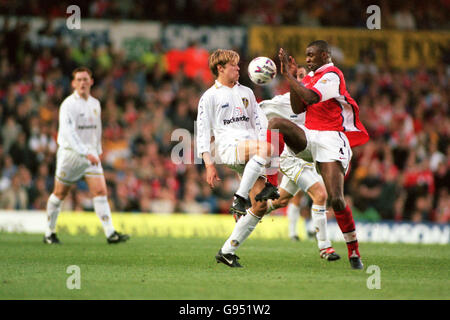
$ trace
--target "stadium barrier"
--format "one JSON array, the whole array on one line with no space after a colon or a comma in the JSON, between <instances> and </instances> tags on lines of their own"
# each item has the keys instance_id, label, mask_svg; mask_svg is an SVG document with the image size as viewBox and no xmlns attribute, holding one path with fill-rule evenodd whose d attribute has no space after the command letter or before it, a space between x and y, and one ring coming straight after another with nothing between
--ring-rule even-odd
<instances>
[{"instance_id":1,"label":"stadium barrier","mask_svg":"<svg viewBox=\"0 0 450 320\"><path fill-rule=\"evenodd\" d=\"M376 59L375 63L381 68L387 63L393 67L404 68L417 68L423 65L430 67L437 67L442 60L450 46L450 32L444 31L401 31L384 29L380 30L355 29L343 28L310 28L291 26L282 26L278 27L268 26L250 26L248 33L248 49L251 56L259 55L272 57L276 55L278 47L283 46L300 63L304 63L304 56L307 45L314 40L321 39L328 41L332 47L333 58L339 64L346 66L354 66L361 60L361 51L374 50ZM336 47L340 52L333 51Z\"/></svg>"},{"instance_id":2,"label":"stadium barrier","mask_svg":"<svg viewBox=\"0 0 450 320\"><path fill-rule=\"evenodd\" d=\"M134 236L172 237L185 238L194 237L227 238L231 233L235 223L233 218L228 215L198 214L153 214L113 213L113 220L115 227L122 232L128 233ZM412 243L435 244L450 244L450 225L446 225L426 223L396 223L390 222L368 223L357 222L356 225L359 242ZM0 211L0 231L7 232L44 233L47 219L45 211ZM95 213L83 212L62 212L58 219L57 231L72 234L86 234L91 235L104 234L99 220ZM285 216L269 216L263 218L260 224L251 235L252 238L271 239L288 239L288 221ZM343 237L338 226L335 221L329 220L328 225L329 236L332 241L344 241ZM299 237L303 240L307 238L305 230L305 220L301 219L298 227L300 232Z\"/></svg>"},{"instance_id":3,"label":"stadium barrier","mask_svg":"<svg viewBox=\"0 0 450 320\"><path fill-rule=\"evenodd\" d=\"M347 28L314 28L291 26L265 26L261 25L239 26L202 26L186 24L165 24L155 21L142 21L95 19L82 18L81 29L67 29L65 18L56 18L52 20L54 31L60 34L66 43L76 44L86 37L93 46L100 46L111 43L115 49L123 49L127 57L137 59L146 53L151 52L154 43L161 42L168 48L184 49L192 42L197 42L201 47L210 51L219 48L236 48L242 55L277 57L279 46L283 47L294 56L299 63L304 62L304 54L307 44L314 40L321 39L327 40L332 47L335 62L344 66L355 66L361 59L360 55L362 51L373 50L376 58L375 62L380 68L387 64L400 68L438 67L450 46L450 31L405 31L384 29L374 30ZM57 39L49 39L46 34L40 35L38 31L47 23L46 19L39 17L28 17L27 20L30 24L30 39L33 44L52 45ZM22 17L8 16L12 23ZM0 15L0 26L4 24L5 16Z\"/></svg>"}]
</instances>

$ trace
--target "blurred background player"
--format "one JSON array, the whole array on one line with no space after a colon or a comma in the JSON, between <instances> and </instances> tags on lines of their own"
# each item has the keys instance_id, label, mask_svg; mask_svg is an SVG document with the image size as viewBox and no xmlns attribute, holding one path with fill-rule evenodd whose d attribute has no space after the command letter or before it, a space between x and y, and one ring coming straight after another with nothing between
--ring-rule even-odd
<instances>
[{"instance_id":1,"label":"blurred background player","mask_svg":"<svg viewBox=\"0 0 450 320\"><path fill-rule=\"evenodd\" d=\"M312 238L316 236L316 231L314 227L314 223L311 219L311 211L312 201L309 196L304 196L304 193L299 191L290 199L287 205L286 210L286 216L288 220L288 237L293 241L300 241L300 234L302 233L306 234L308 238ZM303 221L302 225L303 229L301 232L299 229L300 221L300 217L302 217Z\"/></svg>"},{"instance_id":2,"label":"blurred background player","mask_svg":"<svg viewBox=\"0 0 450 320\"><path fill-rule=\"evenodd\" d=\"M300 190L309 195L312 200L311 214L312 224L315 231L319 249L320 257L330 261L338 260L340 257L334 250L328 237L326 208L327 202L327 193L324 185L322 179L316 171L314 163L308 162L298 158L287 146L280 156L279 168L283 175L281 183L279 188L280 192L280 198L276 200L268 200L268 213L275 209L288 206L287 210L287 214L289 222L289 234L291 238L298 238L296 226L300 215L299 211L299 202L300 198L298 194ZM289 92L284 94L276 96L270 100L263 100L259 105L265 116L261 115L263 126L267 129L267 121L275 117L281 117L299 125L304 125L305 113L296 114L292 111ZM296 76L299 82L305 75L306 71L303 67L298 68L294 61L291 72ZM296 202L290 203L291 198Z\"/></svg>"},{"instance_id":3,"label":"blurred background player","mask_svg":"<svg viewBox=\"0 0 450 320\"><path fill-rule=\"evenodd\" d=\"M59 146L57 157L54 189L47 202L48 225L44 238L44 243L51 244L56 244L60 243L55 231L57 218L61 209L62 202L75 182L84 177L93 198L94 209L102 224L108 243L114 243L123 242L129 239L128 235L118 233L113 226L110 207L107 198L107 189L102 167L99 156L102 152L101 141L102 126L101 121L101 109L100 102L89 94L93 82L92 73L88 68L80 67L73 71L72 87L75 91L62 102L59 112L59 128L57 141Z\"/></svg>"},{"instance_id":4,"label":"blurred background player","mask_svg":"<svg viewBox=\"0 0 450 320\"><path fill-rule=\"evenodd\" d=\"M271 119L269 123L269 129L278 129L283 136L286 144L293 150L295 154L305 160L315 162L325 184L331 205L335 213L336 220L343 234L347 245L350 264L352 269L364 269L361 261L355 227L351 209L346 202L344 196L344 178L349 166L352 154L351 147L366 143L370 137L359 119L359 107L346 90L343 74L331 61L331 54L327 41L319 40L309 44L306 49L306 62L310 73L300 82L288 71L294 62L281 47L278 55L281 62L281 72L288 81L290 86L292 110L298 114L306 110L304 126L297 126L288 120L280 118Z\"/></svg>"},{"instance_id":5,"label":"blurred background player","mask_svg":"<svg viewBox=\"0 0 450 320\"><path fill-rule=\"evenodd\" d=\"M266 130L261 126L260 111L252 90L238 83L239 75L239 55L235 51L218 49L209 56L209 66L216 79L215 84L204 93L200 99L198 107L197 128L197 151L199 156L203 158L206 168L206 181L213 188L215 182L220 180L214 165L214 161L211 154L211 132L215 139L215 148L218 162L226 165L235 171L242 175L239 188L235 194L234 202L230 210L235 216L246 215L237 222L231 235L217 255L216 260L232 267L241 267L234 252L251 233L266 211L266 202L253 202L254 207L247 209L251 204L250 198L254 198L254 192L259 192L265 187L265 181L263 177L265 169L271 158L271 145L265 141ZM270 197L275 198L280 197L275 187Z\"/></svg>"}]
</instances>

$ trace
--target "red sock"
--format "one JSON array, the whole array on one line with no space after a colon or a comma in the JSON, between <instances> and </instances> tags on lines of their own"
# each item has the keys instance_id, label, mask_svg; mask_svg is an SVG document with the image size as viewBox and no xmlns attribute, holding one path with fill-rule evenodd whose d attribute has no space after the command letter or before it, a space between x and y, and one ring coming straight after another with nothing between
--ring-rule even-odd
<instances>
[{"instance_id":1,"label":"red sock","mask_svg":"<svg viewBox=\"0 0 450 320\"><path fill-rule=\"evenodd\" d=\"M284 144L284 139L282 134L278 132L278 145L274 145L275 149L276 148L274 156L278 156L283 152L285 143ZM271 175L267 175L267 179L272 185L277 186L278 186L278 170L276 173ZM272 138L275 138L275 133L270 130L267 130L267 142L271 143L272 145Z\"/></svg>"},{"instance_id":2,"label":"red sock","mask_svg":"<svg viewBox=\"0 0 450 320\"><path fill-rule=\"evenodd\" d=\"M356 236L355 225L350 207L347 205L345 209L341 211L335 211L336 220L342 232L347 245L348 251L348 257L355 254L360 256L358 248L358 242Z\"/></svg>"}]
</instances>

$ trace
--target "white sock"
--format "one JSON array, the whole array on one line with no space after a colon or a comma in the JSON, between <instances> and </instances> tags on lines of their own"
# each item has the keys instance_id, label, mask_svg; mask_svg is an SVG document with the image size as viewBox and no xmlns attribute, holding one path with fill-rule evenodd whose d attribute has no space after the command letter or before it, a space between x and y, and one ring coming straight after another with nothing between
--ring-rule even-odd
<instances>
[{"instance_id":1,"label":"white sock","mask_svg":"<svg viewBox=\"0 0 450 320\"><path fill-rule=\"evenodd\" d=\"M102 224L106 237L108 237L113 234L115 230L113 226L112 221L111 213L109 204L106 196L98 196L93 198L94 208L94 209Z\"/></svg>"},{"instance_id":2,"label":"white sock","mask_svg":"<svg viewBox=\"0 0 450 320\"><path fill-rule=\"evenodd\" d=\"M234 230L228 239L227 239L222 248L222 253L226 254L230 253L234 254L235 252L240 246L249 236L253 231L258 223L259 223L261 219L253 214L250 209L247 209L247 214L239 219L235 226Z\"/></svg>"},{"instance_id":3,"label":"white sock","mask_svg":"<svg viewBox=\"0 0 450 320\"><path fill-rule=\"evenodd\" d=\"M292 203L289 203L287 209L288 225L289 233L289 237L291 237L298 236L297 227L297 223L299 219L300 215L300 211L298 206Z\"/></svg>"},{"instance_id":4,"label":"white sock","mask_svg":"<svg viewBox=\"0 0 450 320\"><path fill-rule=\"evenodd\" d=\"M318 246L320 250L326 248L331 247L331 242L328 238L327 227L326 205L314 205L313 203L311 210L311 215L312 219L316 232L316 237L318 241Z\"/></svg>"},{"instance_id":5,"label":"white sock","mask_svg":"<svg viewBox=\"0 0 450 320\"><path fill-rule=\"evenodd\" d=\"M260 175L262 174L265 168L266 163L267 163L265 159L255 154L247 163L245 167L239 187L236 193L243 198L248 199L249 193L251 189Z\"/></svg>"},{"instance_id":6,"label":"white sock","mask_svg":"<svg viewBox=\"0 0 450 320\"><path fill-rule=\"evenodd\" d=\"M268 199L267 202L267 208L266 215L271 213L274 209L275 211L275 208L273 204L273 200L272 199Z\"/></svg>"},{"instance_id":7,"label":"white sock","mask_svg":"<svg viewBox=\"0 0 450 320\"><path fill-rule=\"evenodd\" d=\"M49 198L47 202L47 209L46 207L48 221L47 228L45 234L46 237L50 236L51 234L56 232L56 223L58 216L60 212L62 201L52 193Z\"/></svg>"}]
</instances>

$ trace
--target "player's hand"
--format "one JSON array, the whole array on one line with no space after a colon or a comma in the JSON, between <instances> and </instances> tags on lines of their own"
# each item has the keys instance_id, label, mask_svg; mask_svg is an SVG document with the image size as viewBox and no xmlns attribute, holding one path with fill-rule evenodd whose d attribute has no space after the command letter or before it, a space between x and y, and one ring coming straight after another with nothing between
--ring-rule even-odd
<instances>
[{"instance_id":1,"label":"player's hand","mask_svg":"<svg viewBox=\"0 0 450 320\"><path fill-rule=\"evenodd\" d=\"M217 171L213 164L211 164L206 166L206 177L207 183L212 187L210 188L214 188L214 183L217 181L221 181L221 180L218 175Z\"/></svg>"},{"instance_id":2,"label":"player's hand","mask_svg":"<svg viewBox=\"0 0 450 320\"><path fill-rule=\"evenodd\" d=\"M100 161L98 157L92 154L88 154L86 157L91 163L93 165L98 165Z\"/></svg>"},{"instance_id":3,"label":"player's hand","mask_svg":"<svg viewBox=\"0 0 450 320\"><path fill-rule=\"evenodd\" d=\"M281 67L281 71L280 69L281 74L285 76L288 75L289 71L289 62L287 53L285 52L283 48L280 48L278 57L279 56Z\"/></svg>"},{"instance_id":4,"label":"player's hand","mask_svg":"<svg viewBox=\"0 0 450 320\"><path fill-rule=\"evenodd\" d=\"M295 78L297 78L298 69L298 65L297 64L292 56L289 56L289 68L288 72Z\"/></svg>"}]
</instances>

